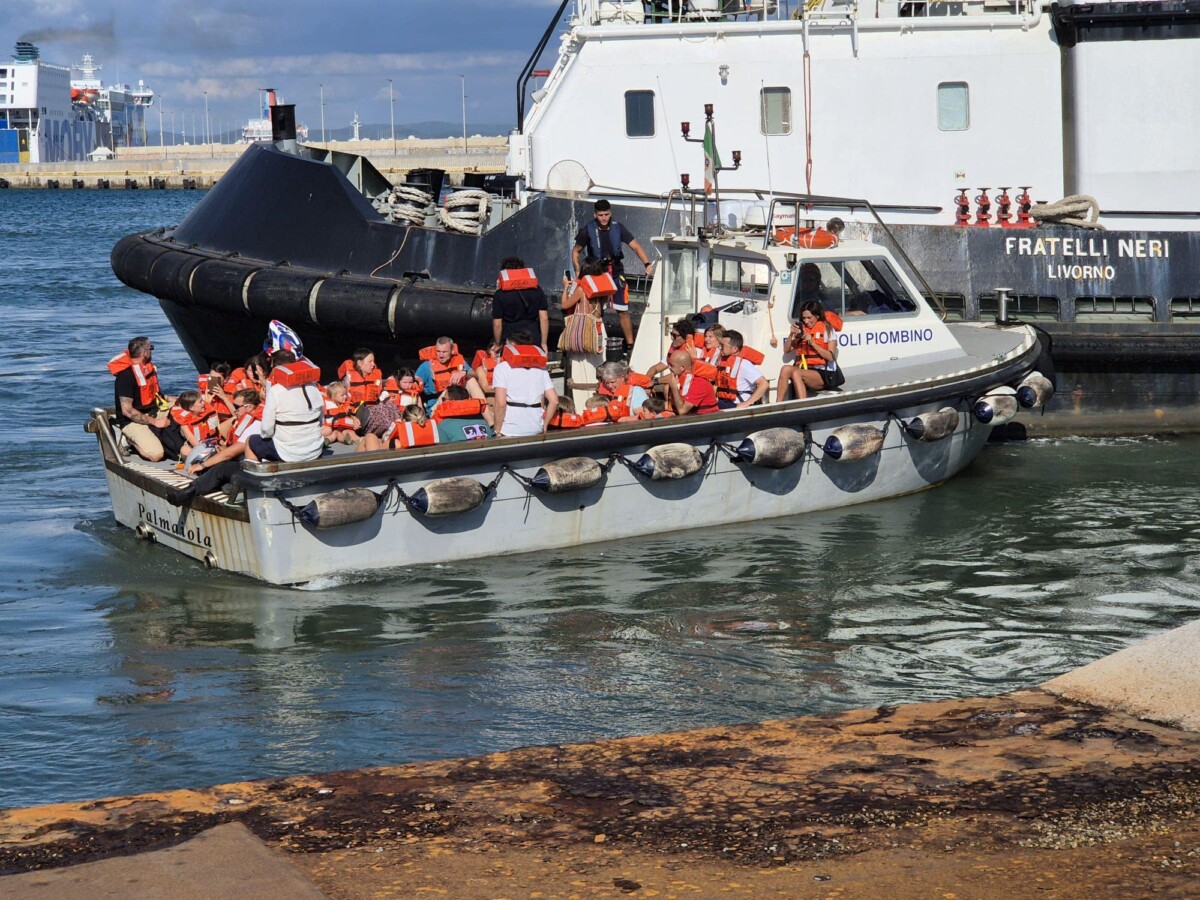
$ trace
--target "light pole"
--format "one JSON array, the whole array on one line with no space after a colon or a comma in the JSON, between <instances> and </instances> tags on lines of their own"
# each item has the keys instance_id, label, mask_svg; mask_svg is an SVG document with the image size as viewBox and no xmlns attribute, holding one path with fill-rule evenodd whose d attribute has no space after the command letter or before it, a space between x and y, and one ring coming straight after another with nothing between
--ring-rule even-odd
<instances>
[{"instance_id":1,"label":"light pole","mask_svg":"<svg viewBox=\"0 0 1200 900\"><path fill-rule=\"evenodd\" d=\"M205 128L206 142L210 148L210 158L214 157L214 151L212 143L211 126L209 115L208 96L208 92L204 90L205 110Z\"/></svg>"},{"instance_id":2,"label":"light pole","mask_svg":"<svg viewBox=\"0 0 1200 900\"><path fill-rule=\"evenodd\" d=\"M175 144L176 131L175 128L175 114L173 109L170 114L172 125L172 146L176 145Z\"/></svg>"},{"instance_id":3,"label":"light pole","mask_svg":"<svg viewBox=\"0 0 1200 900\"><path fill-rule=\"evenodd\" d=\"M396 157L396 143L394 117L394 106L393 79L387 79L389 87L389 100L390 116L391 134L393 157Z\"/></svg>"},{"instance_id":4,"label":"light pole","mask_svg":"<svg viewBox=\"0 0 1200 900\"><path fill-rule=\"evenodd\" d=\"M320 94L320 115L321 123L322 145L326 144L325 113L325 106L323 96L323 84L319 84Z\"/></svg>"},{"instance_id":5,"label":"light pole","mask_svg":"<svg viewBox=\"0 0 1200 900\"><path fill-rule=\"evenodd\" d=\"M466 83L465 74L460 74L462 90L462 123L463 153L467 154L467 131L466 108Z\"/></svg>"},{"instance_id":6,"label":"light pole","mask_svg":"<svg viewBox=\"0 0 1200 900\"><path fill-rule=\"evenodd\" d=\"M159 104L159 115L160 137L160 150L162 153L164 160L166 159L165 142L165 138L163 124L163 105L164 97L160 94L158 98Z\"/></svg>"}]
</instances>

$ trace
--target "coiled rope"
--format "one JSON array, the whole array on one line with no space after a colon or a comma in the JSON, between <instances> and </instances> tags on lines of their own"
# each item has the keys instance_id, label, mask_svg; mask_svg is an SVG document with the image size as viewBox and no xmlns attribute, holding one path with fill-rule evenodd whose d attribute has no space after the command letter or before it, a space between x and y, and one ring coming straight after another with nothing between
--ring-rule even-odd
<instances>
[{"instance_id":1,"label":"coiled rope","mask_svg":"<svg viewBox=\"0 0 1200 900\"><path fill-rule=\"evenodd\" d=\"M1030 216L1039 222L1064 225L1101 230L1105 230L1105 226L1099 223L1099 205L1095 198L1087 195L1072 195L1050 204L1036 204L1030 207Z\"/></svg>"}]
</instances>

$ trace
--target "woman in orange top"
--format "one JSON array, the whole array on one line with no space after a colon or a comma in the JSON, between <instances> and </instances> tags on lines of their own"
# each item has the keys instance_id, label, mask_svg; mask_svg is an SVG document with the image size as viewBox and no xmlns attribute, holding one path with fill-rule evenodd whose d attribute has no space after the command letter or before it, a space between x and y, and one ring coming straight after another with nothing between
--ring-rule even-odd
<instances>
[{"instance_id":1,"label":"woman in orange top","mask_svg":"<svg viewBox=\"0 0 1200 900\"><path fill-rule=\"evenodd\" d=\"M790 347L796 358L795 363L784 365L781 369L777 387L777 402L783 402L789 386L795 387L796 399L806 399L809 393L834 388L839 384L836 361L838 348L837 331L827 318L824 308L819 301L810 300L801 305L800 322L791 326Z\"/></svg>"}]
</instances>

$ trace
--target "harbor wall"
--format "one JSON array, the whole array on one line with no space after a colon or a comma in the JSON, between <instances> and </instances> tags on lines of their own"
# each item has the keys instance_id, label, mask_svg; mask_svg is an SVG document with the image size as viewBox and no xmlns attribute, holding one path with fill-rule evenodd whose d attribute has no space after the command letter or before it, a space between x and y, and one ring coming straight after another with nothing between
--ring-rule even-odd
<instances>
[{"instance_id":1,"label":"harbor wall","mask_svg":"<svg viewBox=\"0 0 1200 900\"><path fill-rule=\"evenodd\" d=\"M240 156L248 145L182 145L159 147L120 148L117 158L103 161L69 161L45 163L0 163L0 177L10 188L109 189L167 189L209 189ZM408 171L421 168L443 169L456 181L466 172L495 173L504 171L507 142L505 137L472 137L467 140L465 153L462 139L375 141L339 141L310 145L365 156L383 174L394 182L401 182Z\"/></svg>"}]
</instances>

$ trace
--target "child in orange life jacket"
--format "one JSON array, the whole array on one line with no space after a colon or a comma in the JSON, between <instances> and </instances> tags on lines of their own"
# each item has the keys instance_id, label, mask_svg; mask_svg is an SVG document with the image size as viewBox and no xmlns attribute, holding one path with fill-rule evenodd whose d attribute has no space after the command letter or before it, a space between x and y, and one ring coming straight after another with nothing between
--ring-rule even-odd
<instances>
[{"instance_id":1,"label":"child in orange life jacket","mask_svg":"<svg viewBox=\"0 0 1200 900\"><path fill-rule=\"evenodd\" d=\"M219 421L216 413L209 407L204 396L197 391L189 390L181 393L169 412L173 422L178 427L183 438L184 446L179 453L183 458L202 442L219 439Z\"/></svg>"},{"instance_id":2,"label":"child in orange life jacket","mask_svg":"<svg viewBox=\"0 0 1200 900\"><path fill-rule=\"evenodd\" d=\"M361 421L352 413L353 406L349 399L349 389L343 381L335 381L326 386L324 403L325 409L325 421L321 432L327 443L342 443L352 446L360 441L356 431L361 427Z\"/></svg>"},{"instance_id":3,"label":"child in orange life jacket","mask_svg":"<svg viewBox=\"0 0 1200 900\"><path fill-rule=\"evenodd\" d=\"M416 403L405 407L401 419L394 423L387 433L381 438L368 432L359 446L359 451L372 451L382 449L395 449L400 450L440 443L438 424L429 419L422 404Z\"/></svg>"},{"instance_id":4,"label":"child in orange life jacket","mask_svg":"<svg viewBox=\"0 0 1200 900\"><path fill-rule=\"evenodd\" d=\"M676 414L667 407L666 401L659 397L654 396L647 398L638 410L635 417L629 417L629 421L658 419L672 417Z\"/></svg>"},{"instance_id":5,"label":"child in orange life jacket","mask_svg":"<svg viewBox=\"0 0 1200 900\"><path fill-rule=\"evenodd\" d=\"M395 406L402 409L415 403L419 403L421 399L422 385L412 369L406 368L399 368L384 383L385 392L389 395Z\"/></svg>"}]
</instances>

